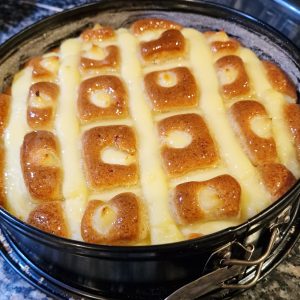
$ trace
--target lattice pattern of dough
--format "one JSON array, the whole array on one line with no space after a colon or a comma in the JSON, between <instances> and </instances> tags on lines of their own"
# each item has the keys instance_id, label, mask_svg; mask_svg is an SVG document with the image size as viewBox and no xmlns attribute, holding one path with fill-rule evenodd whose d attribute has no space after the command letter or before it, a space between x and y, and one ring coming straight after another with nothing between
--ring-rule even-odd
<instances>
[{"instance_id":1,"label":"lattice pattern of dough","mask_svg":"<svg viewBox=\"0 0 300 300\"><path fill-rule=\"evenodd\" d=\"M129 28L114 29L98 25L83 32L80 37L65 40L58 49L30 60L14 78L9 95L0 94L0 126L3 137L0 150L0 165L2 172L0 179L0 203L16 216L40 229L59 236L101 244L128 245L142 245L168 243L201 236L238 224L258 213L286 192L300 176L300 113L294 85L284 72L271 62L261 62L255 54L222 31L202 33L192 28L184 28L175 22L153 18L137 21Z\"/></svg>"}]
</instances>

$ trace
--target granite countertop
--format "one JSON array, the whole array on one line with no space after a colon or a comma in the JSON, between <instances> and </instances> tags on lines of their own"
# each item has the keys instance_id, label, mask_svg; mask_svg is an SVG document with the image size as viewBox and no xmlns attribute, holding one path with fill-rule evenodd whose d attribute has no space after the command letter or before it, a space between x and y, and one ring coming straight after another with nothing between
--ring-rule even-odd
<instances>
[{"instance_id":1,"label":"granite countertop","mask_svg":"<svg viewBox=\"0 0 300 300\"><path fill-rule=\"evenodd\" d=\"M0 44L12 35L33 23L47 16L71 7L85 3L93 1L75 0L23 0L8 0L0 2ZM236 297L235 299L243 300L256 299L291 299L295 300L300 298L300 242L298 242L295 247L284 261L269 275L260 282L253 288ZM287 1L276 0L270 5L271 1L256 0L257 5L249 7L243 7L246 1L238 0L215 0L214 2L222 3L245 11L258 17L264 18L268 23L276 27L295 41L300 47L300 26L298 25L300 21L300 14L296 15L295 19L287 19L284 14L288 8ZM51 299L44 294L33 287L24 280L0 257L0 300L38 300ZM280 17L276 17L276 10L281 9ZM279 7L280 2L285 2L283 7ZM279 18L284 18L287 22L281 22ZM289 1L295 3L298 1Z\"/></svg>"}]
</instances>

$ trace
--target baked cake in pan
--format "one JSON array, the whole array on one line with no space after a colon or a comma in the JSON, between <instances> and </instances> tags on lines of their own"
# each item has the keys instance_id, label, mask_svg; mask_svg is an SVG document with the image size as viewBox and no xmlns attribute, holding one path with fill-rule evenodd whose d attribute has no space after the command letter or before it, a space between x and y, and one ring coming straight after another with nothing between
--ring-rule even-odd
<instances>
[{"instance_id":1,"label":"baked cake in pan","mask_svg":"<svg viewBox=\"0 0 300 300\"><path fill-rule=\"evenodd\" d=\"M202 33L192 28L185 28L173 21L156 19L142 19L133 23L129 29L121 28L116 30L98 25L84 31L79 37L66 40L55 50L30 60L14 78L10 90L0 95L1 163L1 204L16 217L44 231L63 237L92 243L114 245L145 245L169 243L202 236L239 224L258 213L284 194L300 176L300 112L295 87L289 77L273 62L260 60L255 53L222 31Z\"/></svg>"}]
</instances>

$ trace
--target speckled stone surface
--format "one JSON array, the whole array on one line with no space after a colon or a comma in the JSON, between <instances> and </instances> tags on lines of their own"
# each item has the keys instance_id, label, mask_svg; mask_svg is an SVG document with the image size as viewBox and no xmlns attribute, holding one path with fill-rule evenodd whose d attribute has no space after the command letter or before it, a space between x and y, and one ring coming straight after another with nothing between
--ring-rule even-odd
<instances>
[{"instance_id":1,"label":"speckled stone surface","mask_svg":"<svg viewBox=\"0 0 300 300\"><path fill-rule=\"evenodd\" d=\"M40 0L36 1L32 0L0 0L0 43L2 43L14 34L20 31L35 22L47 16L68 8L85 3L93 2L94 1L75 0ZM264 299L272 300L287 299L296 300L300 299L300 242L298 242L285 261L278 266L273 272L260 282L253 288L236 297L237 300ZM271 6L269 1L258 0L255 6L250 7L245 5L246 1L238 0L216 0L216 2L228 5L245 11L259 18L263 18L270 24L276 27L291 38L300 46L300 25L300 13L288 21L285 15L287 7L283 7L279 17L274 16L274 11L279 8L277 3L282 1L276 0ZM51 299L44 294L33 287L24 280L0 257L0 300L40 300ZM288 22L280 22L282 17ZM266 4L270 5L266 10ZM298 1L290 1L295 3Z\"/></svg>"}]
</instances>

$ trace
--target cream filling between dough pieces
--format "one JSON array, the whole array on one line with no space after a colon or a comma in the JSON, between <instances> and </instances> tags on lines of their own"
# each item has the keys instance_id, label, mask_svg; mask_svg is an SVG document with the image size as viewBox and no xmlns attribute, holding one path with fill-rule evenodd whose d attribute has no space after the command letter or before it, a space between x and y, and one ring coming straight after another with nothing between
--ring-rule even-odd
<instances>
[{"instance_id":1,"label":"cream filling between dough pieces","mask_svg":"<svg viewBox=\"0 0 300 300\"><path fill-rule=\"evenodd\" d=\"M76 107L77 99L77 92L80 81L79 68L78 70L81 47L81 43L79 39L69 39L62 43L61 48L61 65L59 71L59 80L61 88L59 97L55 122L55 126L57 129L57 134L61 147L61 154L64 173L63 188L63 193L65 200L65 212L72 238L81 240L80 228L82 216L85 210L87 194L87 189L85 180L81 165L80 144L79 136L80 132L79 124L77 118L77 111Z\"/></svg>"},{"instance_id":2,"label":"cream filling between dough pieces","mask_svg":"<svg viewBox=\"0 0 300 300\"><path fill-rule=\"evenodd\" d=\"M270 196L266 191L255 168L250 162L237 140L228 120L222 98L220 96L218 91L219 89L217 76L214 67L214 62L212 54L203 34L193 29L183 29L182 32L185 38L189 40L190 48L190 58L192 63L194 73L199 85L201 94L200 107L204 114L206 121L209 126L212 133L218 144L221 157L227 165L228 173L238 180L242 188L242 218L248 218L253 216L270 204Z\"/></svg>"},{"instance_id":3,"label":"cream filling between dough pieces","mask_svg":"<svg viewBox=\"0 0 300 300\"><path fill-rule=\"evenodd\" d=\"M151 240L153 244L157 244L174 242L182 240L182 236L169 212L168 201L168 187L164 172L161 165L158 140L151 112L144 95L143 86L143 75L140 63L137 58L138 46L137 41L126 29L118 29L118 39L120 44L122 65L121 70L122 76L127 85L129 96L129 104L132 117L136 127L136 132L138 140L138 149L140 164L140 170L141 184L144 196L147 203L151 230Z\"/></svg>"}]
</instances>

